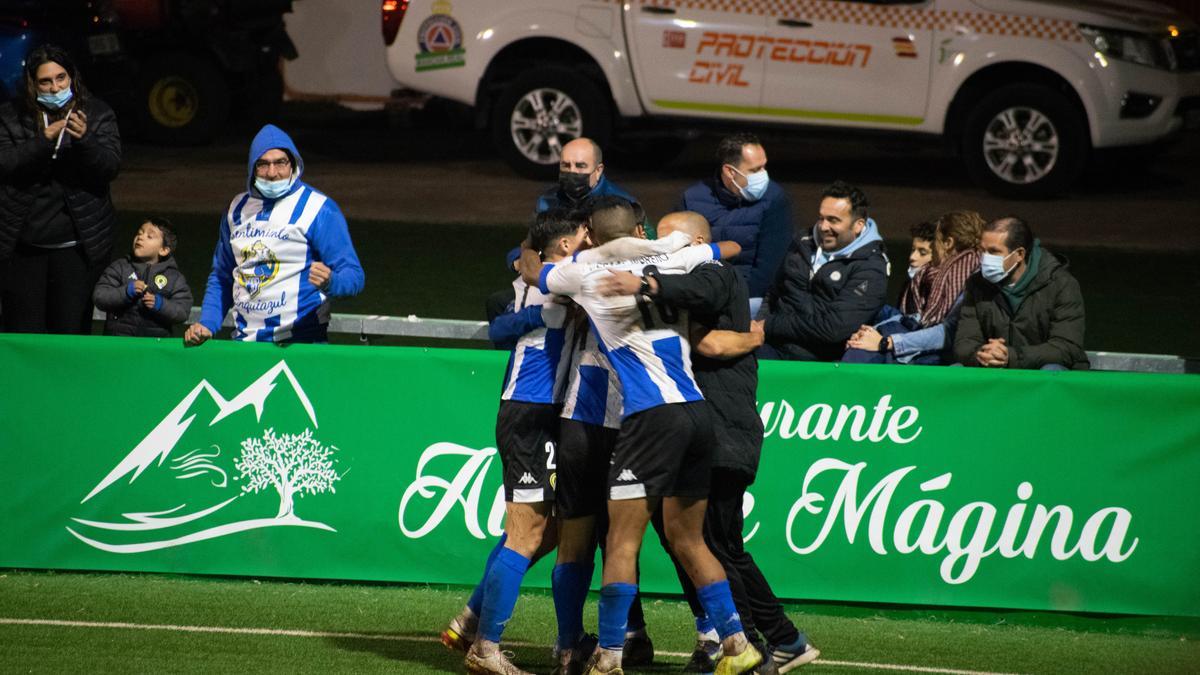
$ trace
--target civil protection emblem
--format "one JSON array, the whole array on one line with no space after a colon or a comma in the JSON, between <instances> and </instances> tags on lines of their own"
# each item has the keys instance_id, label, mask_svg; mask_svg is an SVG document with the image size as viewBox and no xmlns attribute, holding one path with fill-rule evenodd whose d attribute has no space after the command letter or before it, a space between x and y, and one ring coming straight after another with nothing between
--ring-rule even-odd
<instances>
[{"instance_id":1,"label":"civil protection emblem","mask_svg":"<svg viewBox=\"0 0 1200 675\"><path fill-rule=\"evenodd\" d=\"M462 30L460 24L450 15L451 3L443 0L433 3L433 14L423 21L418 28L417 34L420 51L415 57L415 68L417 72L465 66L465 51L462 46Z\"/></svg>"}]
</instances>

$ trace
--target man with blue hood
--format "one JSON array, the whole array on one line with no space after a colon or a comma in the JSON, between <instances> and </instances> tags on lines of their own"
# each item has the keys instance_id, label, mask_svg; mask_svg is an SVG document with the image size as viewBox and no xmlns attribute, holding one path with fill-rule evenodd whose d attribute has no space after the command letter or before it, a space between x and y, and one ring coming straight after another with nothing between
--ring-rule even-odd
<instances>
[{"instance_id":1,"label":"man with blue hood","mask_svg":"<svg viewBox=\"0 0 1200 675\"><path fill-rule=\"evenodd\" d=\"M222 218L199 322L187 328L185 343L198 346L216 333L231 306L234 310L234 340L250 342L307 343L327 341L331 298L354 296L363 290L365 276L349 235L346 219L334 201L302 181L304 162L291 138L282 130L268 123L255 136L249 153L247 191L235 196Z\"/></svg>"},{"instance_id":2,"label":"man with blue hood","mask_svg":"<svg viewBox=\"0 0 1200 675\"><path fill-rule=\"evenodd\" d=\"M811 231L797 236L791 244L766 299L769 315L763 320L754 322L752 328L763 331L766 338L759 357L798 360L836 361L844 354L846 340L862 325L869 323L885 302L889 263L875 222L868 217L869 200L859 188L837 180L823 191L818 221Z\"/></svg>"}]
</instances>

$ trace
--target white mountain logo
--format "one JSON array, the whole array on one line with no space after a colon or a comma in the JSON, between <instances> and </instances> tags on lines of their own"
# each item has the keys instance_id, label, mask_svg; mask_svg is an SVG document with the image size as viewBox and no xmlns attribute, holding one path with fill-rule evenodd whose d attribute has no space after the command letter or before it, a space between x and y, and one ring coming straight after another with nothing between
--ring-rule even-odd
<instances>
[{"instance_id":1,"label":"white mountain logo","mask_svg":"<svg viewBox=\"0 0 1200 675\"><path fill-rule=\"evenodd\" d=\"M81 501L83 505L131 473L127 486L135 483L152 464L161 468L170 457L168 468L177 480L192 480L189 493L204 501L205 506L189 511L187 501L166 510L123 512L118 523L72 517L76 525L65 529L86 544L108 552L130 554L175 547L258 528L294 526L336 531L325 523L303 519L296 514L294 497L335 491L335 484L345 474L334 469L336 448L322 443L313 434L318 425L313 405L286 363L282 360L229 401L205 380L201 381ZM249 406L255 413L256 431L240 440L240 452L231 465L221 459L220 443L171 455L197 418L206 414L204 392L216 409L208 423L208 434L215 434L212 427ZM260 428L268 397L276 390L281 375L285 377L310 426L297 434L279 433L272 427ZM219 518L215 515L246 496L273 491L280 497L274 518L259 511L263 500L225 512L239 512L236 518ZM85 527L100 531L90 537L80 533ZM152 498L161 499L162 489Z\"/></svg>"}]
</instances>

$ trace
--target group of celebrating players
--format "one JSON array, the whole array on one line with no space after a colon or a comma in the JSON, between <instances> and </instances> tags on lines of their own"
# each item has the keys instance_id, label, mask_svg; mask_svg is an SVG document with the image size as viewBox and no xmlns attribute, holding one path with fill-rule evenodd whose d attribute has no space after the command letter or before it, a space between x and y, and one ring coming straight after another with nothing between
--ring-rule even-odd
<instances>
[{"instance_id":1,"label":"group of celebrating players","mask_svg":"<svg viewBox=\"0 0 1200 675\"><path fill-rule=\"evenodd\" d=\"M696 212L673 212L658 222L656 240L647 240L636 205L613 195L589 201L587 210L555 208L538 214L518 263L514 308L492 322L492 341L512 347L496 424L496 443L504 468L506 531L488 557L482 579L466 606L441 636L446 646L466 652L465 667L472 673L522 673L499 648L504 627L512 615L524 575L531 564L557 548L552 584L558 627L555 673L621 673L623 652L628 666L652 657L653 651L627 646L627 639L645 635L643 626L630 625L631 606L639 618L638 556L647 525L654 521L694 608L699 639L690 667L722 673L786 671L818 656L802 634L772 654L742 628L746 602L734 603L742 582L727 578L728 561L715 556L706 540L705 518L717 432L702 388L693 372L693 344L704 357L754 359L745 282L719 260L735 257L741 248L730 242L711 243L708 222ZM585 633L582 616L598 544L603 561L597 636ZM737 503L736 548L740 552L740 496ZM747 400L753 414L753 382Z\"/></svg>"}]
</instances>

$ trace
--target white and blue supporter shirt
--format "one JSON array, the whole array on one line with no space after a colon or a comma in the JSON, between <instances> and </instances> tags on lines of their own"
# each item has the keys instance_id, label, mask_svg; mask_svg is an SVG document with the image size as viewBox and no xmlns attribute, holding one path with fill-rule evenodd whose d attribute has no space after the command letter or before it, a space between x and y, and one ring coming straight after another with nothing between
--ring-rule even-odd
<instances>
[{"instance_id":1,"label":"white and blue supporter shirt","mask_svg":"<svg viewBox=\"0 0 1200 675\"><path fill-rule=\"evenodd\" d=\"M688 247L672 254L656 254L624 261L582 262L544 266L540 278L541 291L569 295L586 310L600 349L609 360L621 383L624 417L661 405L704 400L691 370L687 314L681 310L668 315L638 296L601 296L596 291L597 284L612 271L628 271L643 277L647 268L654 267L661 274L687 273L702 263L721 258L718 247L712 244Z\"/></svg>"},{"instance_id":2,"label":"white and blue supporter shirt","mask_svg":"<svg viewBox=\"0 0 1200 675\"><path fill-rule=\"evenodd\" d=\"M571 357L564 349L567 343L567 306L555 301L554 297L528 285L519 277L513 283L515 293L514 312L519 312L531 306L540 306L544 325L522 335L511 353L505 377L502 399L530 403L553 404L561 401L565 373Z\"/></svg>"},{"instance_id":3,"label":"white and blue supporter shirt","mask_svg":"<svg viewBox=\"0 0 1200 675\"><path fill-rule=\"evenodd\" d=\"M199 322L216 334L231 306L234 311L234 340L251 342L309 341L322 337L330 316L329 298L354 296L361 291L366 279L350 238L346 220L335 202L303 181L304 161L291 138L282 130L268 123L253 138L247 162L247 191L235 196L222 217ZM254 162L271 148L285 150L294 163L292 184L287 193L276 199L264 198L254 186ZM331 268L330 279L323 290L308 282L312 262L319 261Z\"/></svg>"},{"instance_id":4,"label":"white and blue supporter shirt","mask_svg":"<svg viewBox=\"0 0 1200 675\"><path fill-rule=\"evenodd\" d=\"M299 189L278 200L266 200L244 193L235 198L223 218L212 270L229 290L235 321L233 339L244 341L280 342L312 330L329 321L329 296L352 295L361 287L361 268L349 241L344 219L334 202L308 185L302 184ZM309 283L309 271L314 260L314 251L320 251L320 259L344 274L332 277L329 293ZM214 333L229 306L210 307L208 301L203 322ZM352 266L358 270L354 289L340 289L336 283L350 281L343 267L334 260L352 258ZM211 285L205 299L213 297Z\"/></svg>"}]
</instances>

